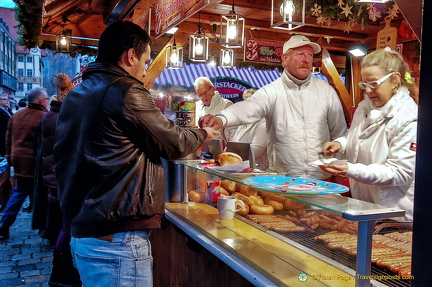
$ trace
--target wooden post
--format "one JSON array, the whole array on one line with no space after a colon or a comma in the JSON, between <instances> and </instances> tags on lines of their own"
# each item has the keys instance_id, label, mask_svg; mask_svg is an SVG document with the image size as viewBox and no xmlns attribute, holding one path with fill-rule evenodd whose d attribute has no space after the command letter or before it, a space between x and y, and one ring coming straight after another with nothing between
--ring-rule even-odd
<instances>
[{"instance_id":1,"label":"wooden post","mask_svg":"<svg viewBox=\"0 0 432 287\"><path fill-rule=\"evenodd\" d=\"M329 83L336 91L342 104L343 109L345 115L347 119L351 119L350 109L353 105L352 98L341 79L339 74L333 62L327 49L323 48L322 51L322 69L323 73L328 77Z\"/></svg>"}]
</instances>

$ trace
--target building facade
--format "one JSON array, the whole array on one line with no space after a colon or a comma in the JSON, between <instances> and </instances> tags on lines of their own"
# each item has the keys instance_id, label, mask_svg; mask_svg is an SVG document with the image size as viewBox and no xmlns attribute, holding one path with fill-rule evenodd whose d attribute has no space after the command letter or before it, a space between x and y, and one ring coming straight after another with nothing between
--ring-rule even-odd
<instances>
[{"instance_id":1,"label":"building facade","mask_svg":"<svg viewBox=\"0 0 432 287\"><path fill-rule=\"evenodd\" d=\"M16 42L10 32L8 24L0 16L0 94L7 94L13 98L15 94L17 87L15 73L15 52Z\"/></svg>"}]
</instances>

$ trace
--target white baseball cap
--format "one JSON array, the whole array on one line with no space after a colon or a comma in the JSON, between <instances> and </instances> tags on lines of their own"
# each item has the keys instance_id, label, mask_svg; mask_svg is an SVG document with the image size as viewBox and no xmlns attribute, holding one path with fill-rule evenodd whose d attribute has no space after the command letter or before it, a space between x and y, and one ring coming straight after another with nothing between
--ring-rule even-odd
<instances>
[{"instance_id":1,"label":"white baseball cap","mask_svg":"<svg viewBox=\"0 0 432 287\"><path fill-rule=\"evenodd\" d=\"M321 47L316 43L310 41L307 37L300 35L293 35L289 40L284 43L283 47L283 51L284 55L289 49L300 47L306 45L310 45L313 49L313 53L316 54L320 52L321 51Z\"/></svg>"}]
</instances>

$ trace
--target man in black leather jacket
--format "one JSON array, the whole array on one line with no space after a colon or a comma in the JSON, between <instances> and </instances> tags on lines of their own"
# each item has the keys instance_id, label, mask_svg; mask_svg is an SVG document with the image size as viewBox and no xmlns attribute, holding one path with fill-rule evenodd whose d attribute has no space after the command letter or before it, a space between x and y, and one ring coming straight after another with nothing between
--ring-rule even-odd
<instances>
[{"instance_id":1,"label":"man in black leather jacket","mask_svg":"<svg viewBox=\"0 0 432 287\"><path fill-rule=\"evenodd\" d=\"M161 113L140 80L146 75L146 66L150 61L150 39L146 31L130 21L119 21L109 25L101 35L97 60L89 65L82 75L83 82L70 92L62 105L58 120L54 153L61 208L71 218L72 254L85 286L131 286L133 279L135 286L152 286L152 259L148 237L150 229L160 227L164 212L165 192L165 175L161 163L161 158L171 160L183 157L197 150L203 142L212 139L219 133L212 129L186 129L178 127Z\"/></svg>"}]
</instances>

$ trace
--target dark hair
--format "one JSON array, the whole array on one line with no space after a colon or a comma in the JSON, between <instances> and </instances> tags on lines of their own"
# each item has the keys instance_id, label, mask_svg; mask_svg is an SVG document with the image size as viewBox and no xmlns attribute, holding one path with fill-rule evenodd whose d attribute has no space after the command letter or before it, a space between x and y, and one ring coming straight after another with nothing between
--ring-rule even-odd
<instances>
[{"instance_id":1,"label":"dark hair","mask_svg":"<svg viewBox=\"0 0 432 287\"><path fill-rule=\"evenodd\" d=\"M126 51L132 48L134 49L138 57L142 56L148 46L151 45L151 39L147 32L139 26L129 21L116 21L108 26L103 32L99 40L97 60L103 61L112 64L117 64L121 55Z\"/></svg>"},{"instance_id":2,"label":"dark hair","mask_svg":"<svg viewBox=\"0 0 432 287\"><path fill-rule=\"evenodd\" d=\"M20 99L18 103L18 106L21 107L26 107L27 105L27 101L24 99Z\"/></svg>"}]
</instances>

